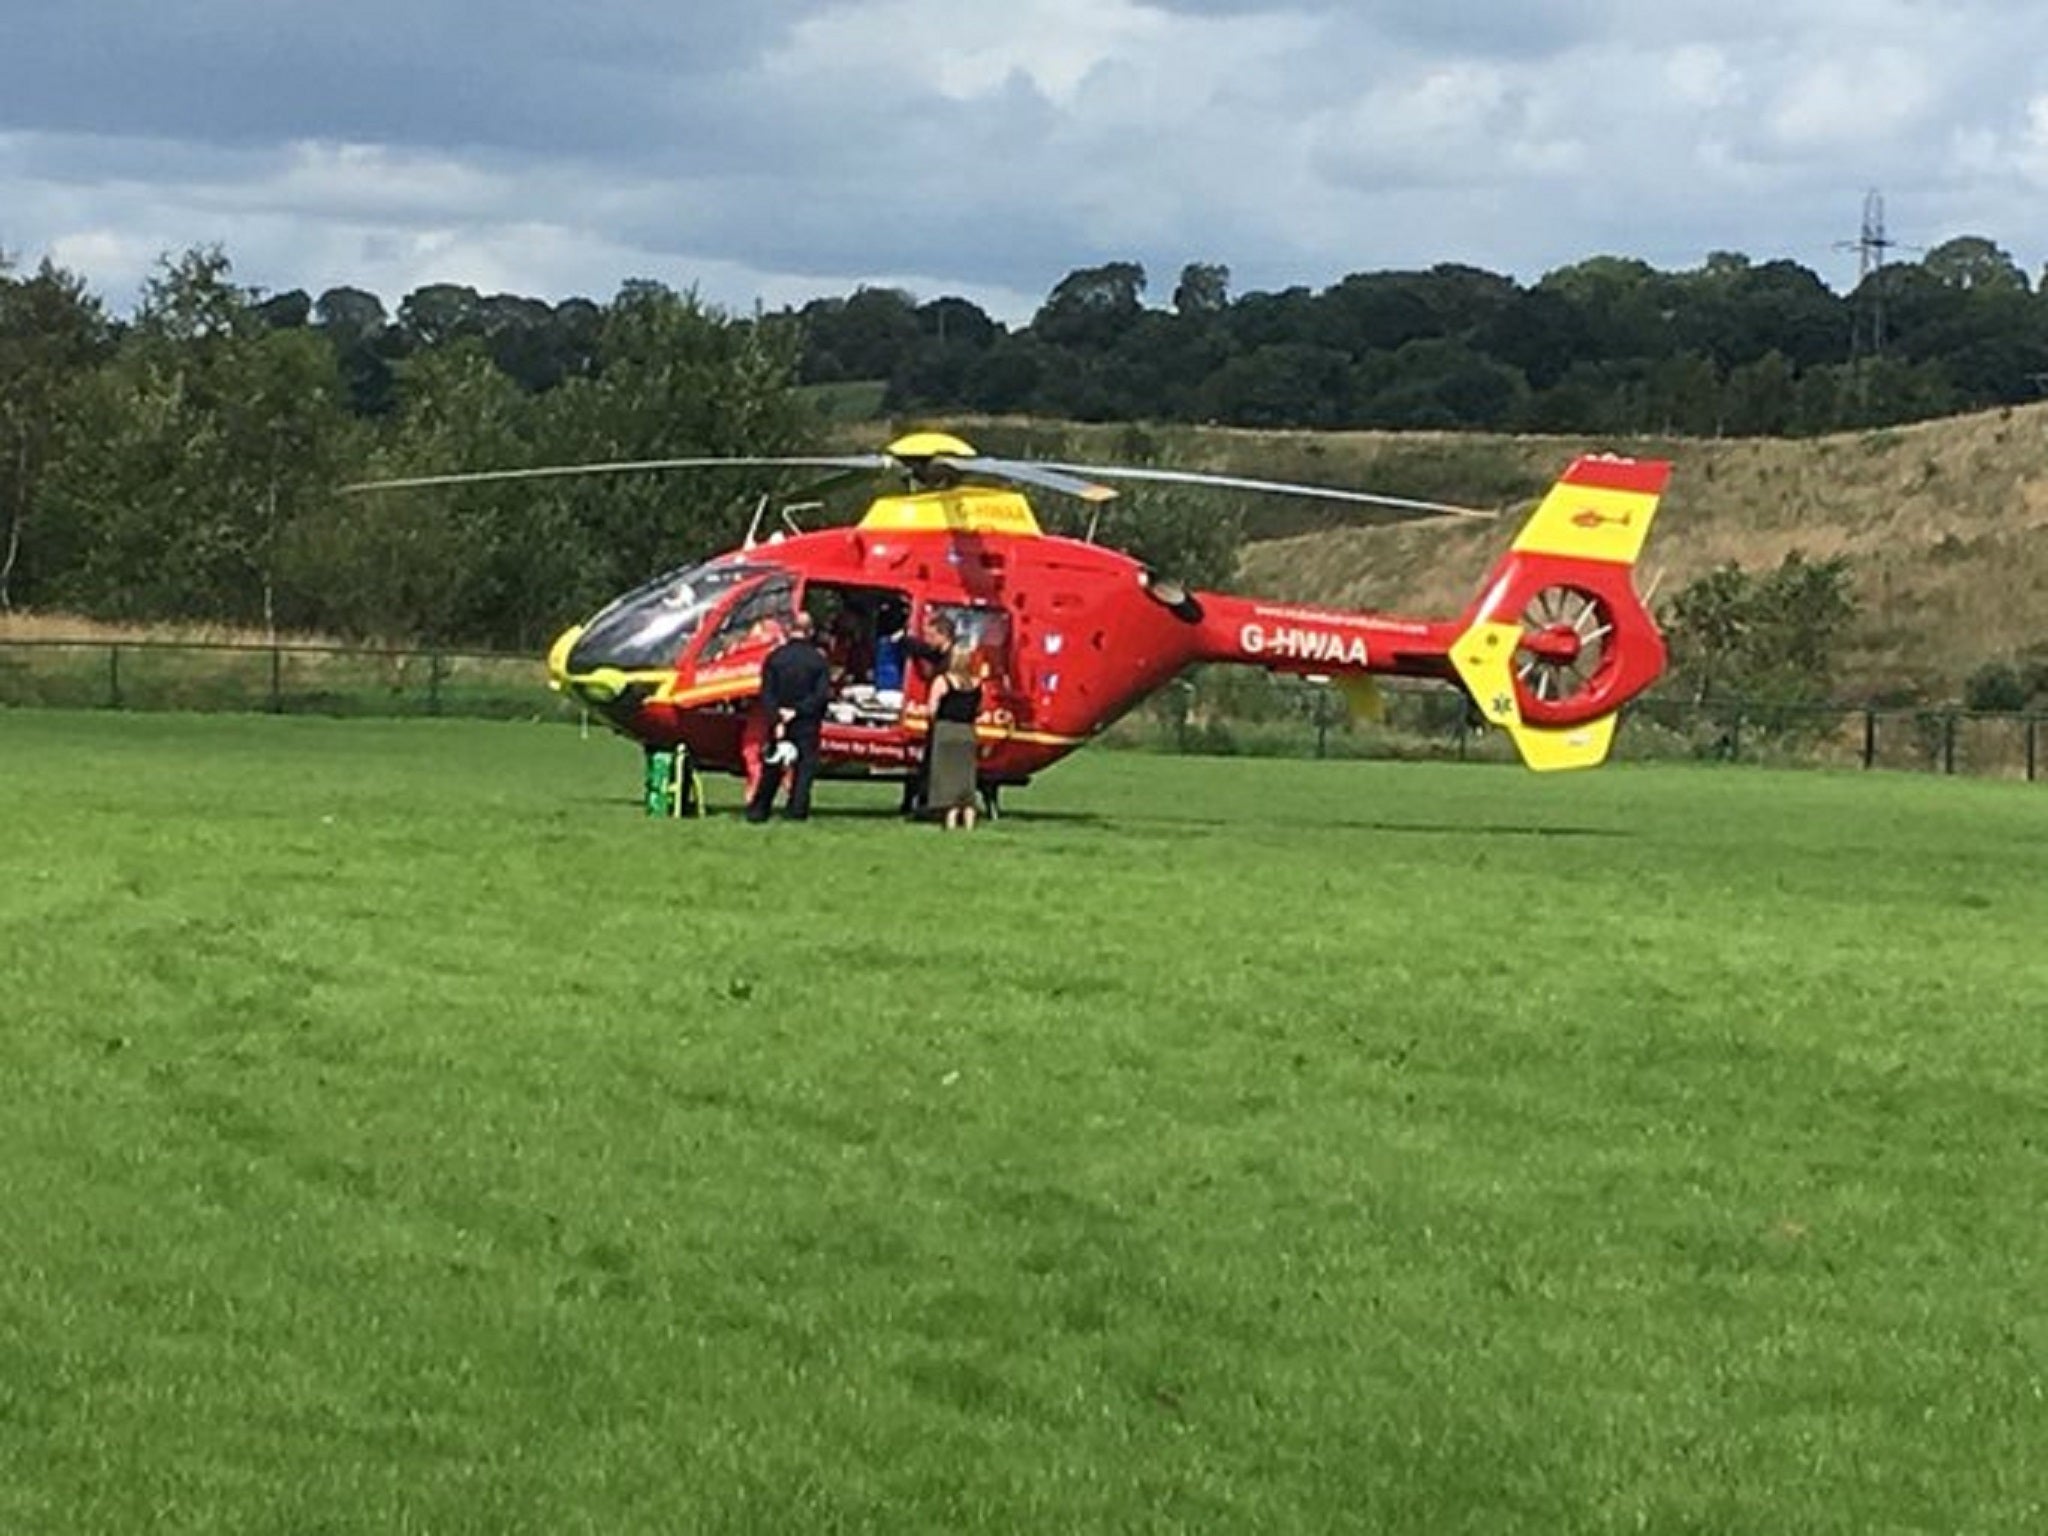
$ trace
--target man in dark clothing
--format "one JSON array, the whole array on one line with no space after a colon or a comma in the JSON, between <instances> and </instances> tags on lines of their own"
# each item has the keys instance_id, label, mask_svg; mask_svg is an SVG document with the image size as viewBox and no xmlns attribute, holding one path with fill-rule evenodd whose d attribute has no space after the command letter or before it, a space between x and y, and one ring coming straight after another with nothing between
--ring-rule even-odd
<instances>
[{"instance_id":1,"label":"man in dark clothing","mask_svg":"<svg viewBox=\"0 0 2048 1536\"><path fill-rule=\"evenodd\" d=\"M934 675L945 668L957 639L957 631L951 619L940 613L928 617L925 636L905 635L904 648L909 660ZM914 817L922 812L927 796L930 760L928 736L926 747L906 776L900 810L904 817Z\"/></svg>"},{"instance_id":2,"label":"man in dark clothing","mask_svg":"<svg viewBox=\"0 0 2048 1536\"><path fill-rule=\"evenodd\" d=\"M795 775L785 817L801 821L809 816L812 786L818 763L821 730L831 691L828 662L815 642L815 624L808 612L795 615L791 636L770 653L762 665L760 707L765 713L772 737L759 783L745 810L749 822L767 821L786 768Z\"/></svg>"}]
</instances>

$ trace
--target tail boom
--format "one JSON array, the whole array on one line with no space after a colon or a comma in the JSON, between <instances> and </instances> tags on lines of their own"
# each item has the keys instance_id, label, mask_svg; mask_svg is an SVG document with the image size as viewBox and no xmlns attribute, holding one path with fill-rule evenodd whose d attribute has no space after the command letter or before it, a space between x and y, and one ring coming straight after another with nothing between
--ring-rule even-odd
<instances>
[{"instance_id":1,"label":"tail boom","mask_svg":"<svg viewBox=\"0 0 2048 1536\"><path fill-rule=\"evenodd\" d=\"M1488 575L1472 605L1456 620L1426 620L1200 593L1190 660L1258 665L1277 672L1329 677L1354 686L1380 674L1435 679L1462 685L1486 719L1507 731L1528 767L1540 770L1590 766L1604 760L1613 740L1616 712L1662 674L1664 641L1634 588L1633 573L1671 468L1661 461L1589 456L1576 460L1547 494Z\"/></svg>"}]
</instances>

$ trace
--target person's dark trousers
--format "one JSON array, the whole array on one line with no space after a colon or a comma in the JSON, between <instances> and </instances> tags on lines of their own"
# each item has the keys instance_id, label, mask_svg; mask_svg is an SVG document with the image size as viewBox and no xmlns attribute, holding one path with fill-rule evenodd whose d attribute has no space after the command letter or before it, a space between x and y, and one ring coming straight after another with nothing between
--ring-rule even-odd
<instances>
[{"instance_id":1,"label":"person's dark trousers","mask_svg":"<svg viewBox=\"0 0 2048 1536\"><path fill-rule=\"evenodd\" d=\"M787 819L806 820L810 814L812 788L817 769L820 743L820 728L816 723L807 727L799 722L788 727L784 735L797 747L797 762L788 771L794 775L789 802L784 814ZM751 822L767 821L782 785L785 767L771 759L765 762L759 784L745 811L746 819Z\"/></svg>"},{"instance_id":2,"label":"person's dark trousers","mask_svg":"<svg viewBox=\"0 0 2048 1536\"><path fill-rule=\"evenodd\" d=\"M821 723L798 721L792 723L787 734L797 748L797 760L792 770L795 777L785 815L788 819L805 820L810 816L813 783L816 776L820 752Z\"/></svg>"},{"instance_id":3,"label":"person's dark trousers","mask_svg":"<svg viewBox=\"0 0 2048 1536\"><path fill-rule=\"evenodd\" d=\"M772 761L766 761L763 766L754 794L746 804L744 815L747 822L764 822L769 819L775 798L780 789L784 770L781 765Z\"/></svg>"},{"instance_id":4,"label":"person's dark trousers","mask_svg":"<svg viewBox=\"0 0 2048 1536\"><path fill-rule=\"evenodd\" d=\"M915 763L908 772L904 781L900 814L905 817L914 817L922 812L927 796L930 756L928 741Z\"/></svg>"}]
</instances>

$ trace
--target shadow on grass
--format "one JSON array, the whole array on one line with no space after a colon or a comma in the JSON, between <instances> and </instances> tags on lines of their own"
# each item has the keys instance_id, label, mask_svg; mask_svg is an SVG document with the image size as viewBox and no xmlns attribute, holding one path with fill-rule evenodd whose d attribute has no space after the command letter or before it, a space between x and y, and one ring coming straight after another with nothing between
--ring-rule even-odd
<instances>
[{"instance_id":1,"label":"shadow on grass","mask_svg":"<svg viewBox=\"0 0 2048 1536\"><path fill-rule=\"evenodd\" d=\"M1449 836L1488 838L1628 839L1640 835L1635 830L1608 826L1547 825L1488 822L1410 822L1335 817L1312 822L1290 821L1294 825L1313 825L1335 831L1361 831L1400 835ZM1118 829L1163 828L1240 828L1248 824L1245 818L1022 807L1005 809L996 820L1002 823ZM866 804L814 804L810 820L832 824L900 824L910 829L937 825L934 819L905 817L895 803L878 801ZM674 818L647 816L637 796L602 795L579 797L577 804L636 813L649 820L743 821L743 806L736 804L714 804L701 816ZM778 807L773 823L787 821Z\"/></svg>"},{"instance_id":2,"label":"shadow on grass","mask_svg":"<svg viewBox=\"0 0 2048 1536\"><path fill-rule=\"evenodd\" d=\"M1411 822L1335 817L1319 819L1295 818L1276 819L1268 824L1292 827L1311 826L1332 831L1360 831L1404 835L1451 836L1486 838L1630 839L1641 835L1632 829L1603 826L1550 825L1483 822ZM1150 814L1109 816L1093 813L1050 813L1043 820L1073 820L1110 825L1185 828L1241 829L1250 823L1242 818ZM1030 813L1032 819L1040 819L1040 813Z\"/></svg>"},{"instance_id":3,"label":"shadow on grass","mask_svg":"<svg viewBox=\"0 0 2048 1536\"><path fill-rule=\"evenodd\" d=\"M1378 820L1337 820L1327 824L1337 828L1403 834L1498 837L1624 839L1636 837L1638 833L1629 829L1610 827L1541 825L1493 823L1407 823Z\"/></svg>"}]
</instances>

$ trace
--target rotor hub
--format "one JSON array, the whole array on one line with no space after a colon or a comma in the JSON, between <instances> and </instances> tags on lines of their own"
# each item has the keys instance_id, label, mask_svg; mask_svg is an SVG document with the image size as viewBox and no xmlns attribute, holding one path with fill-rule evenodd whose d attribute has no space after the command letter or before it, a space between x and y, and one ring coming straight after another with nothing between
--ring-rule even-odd
<instances>
[{"instance_id":1,"label":"rotor hub","mask_svg":"<svg viewBox=\"0 0 2048 1536\"><path fill-rule=\"evenodd\" d=\"M1577 662L1584 650L1584 641L1578 631L1567 625L1554 624L1545 628L1525 633L1519 648L1526 656L1549 666L1569 668Z\"/></svg>"},{"instance_id":2,"label":"rotor hub","mask_svg":"<svg viewBox=\"0 0 2048 1536\"><path fill-rule=\"evenodd\" d=\"M1536 716L1570 712L1601 684L1611 666L1615 620L1606 602L1599 595L1575 586L1553 585L1538 590L1524 608L1520 620L1523 632L1513 663L1524 712Z\"/></svg>"}]
</instances>

